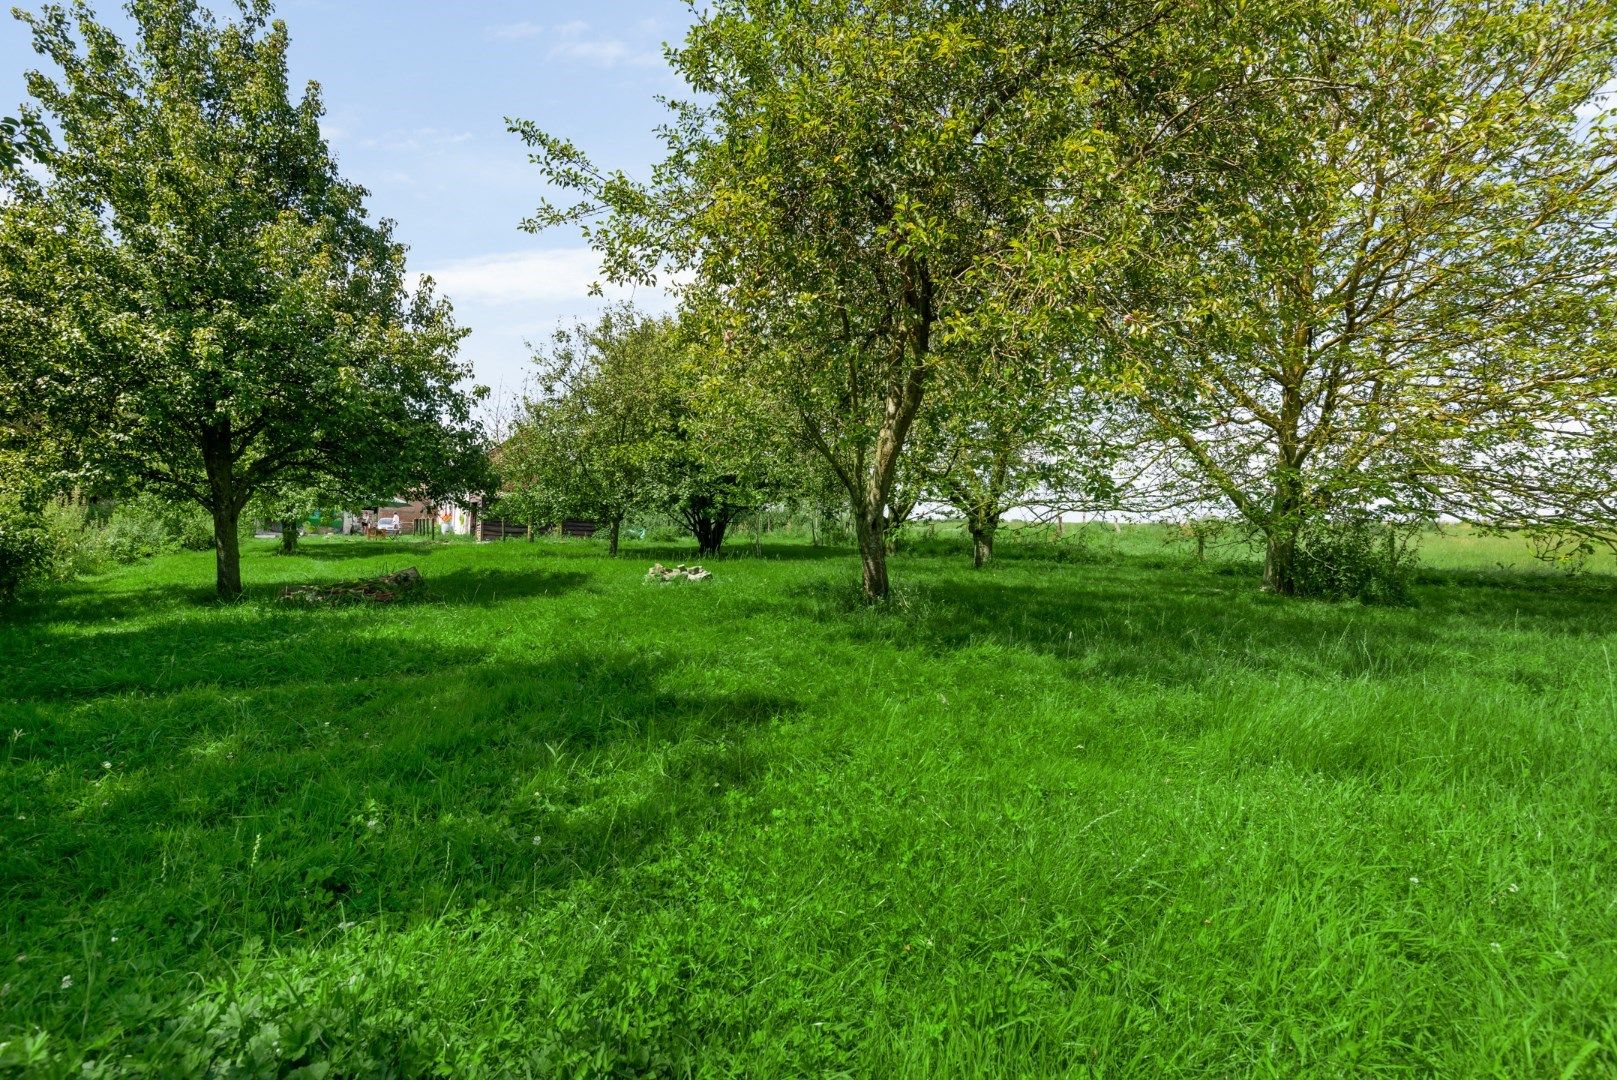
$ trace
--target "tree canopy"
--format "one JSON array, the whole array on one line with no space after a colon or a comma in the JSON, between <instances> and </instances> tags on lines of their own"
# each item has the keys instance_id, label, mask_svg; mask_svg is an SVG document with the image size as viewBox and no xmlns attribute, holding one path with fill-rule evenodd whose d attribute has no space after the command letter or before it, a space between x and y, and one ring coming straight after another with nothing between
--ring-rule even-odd
<instances>
[{"instance_id":1,"label":"tree canopy","mask_svg":"<svg viewBox=\"0 0 1617 1080\"><path fill-rule=\"evenodd\" d=\"M535 523L551 524L573 515L606 524L614 554L621 525L631 514L661 511L689 529L703 555L716 554L733 519L785 490L783 479L792 462L791 447L768 409L745 389L714 376L703 344L671 318L649 316L625 304L607 310L596 323L563 328L535 358L540 372L536 385L499 456L506 487L502 511Z\"/></svg>"},{"instance_id":2,"label":"tree canopy","mask_svg":"<svg viewBox=\"0 0 1617 1080\"><path fill-rule=\"evenodd\" d=\"M12 304L6 321L27 325L29 348L7 351L5 382L21 391L12 406L55 435L63 450L59 481L104 490L136 487L204 505L215 518L219 594L239 594L237 519L253 494L267 485L336 481L373 490L417 484L478 463L466 368L453 358L462 332L429 282L412 282L390 222L369 219L363 189L341 178L320 131L321 97L313 83L294 101L287 80L288 32L264 0L241 0L231 21L220 21L197 0L144 0L129 7L136 33L125 43L81 5L20 13L39 51L60 73L29 72L29 91L59 136L37 156L45 179L20 186L0 217L0 290Z\"/></svg>"},{"instance_id":3,"label":"tree canopy","mask_svg":"<svg viewBox=\"0 0 1617 1080\"><path fill-rule=\"evenodd\" d=\"M1610 4L1578 0L1504 7L1441 0L1309 3L1305 30L1270 36L1263 70L1287 78L1283 88L1251 103L1241 121L1253 167L1233 175L1211 160L1169 178L1205 211L1166 224L1147 239L1154 271L1137 277L1130 323L1114 335L1123 384L1165 443L1170 478L1211 504L1228 506L1268 541L1266 584L1281 593L1295 590L1298 540L1308 520L1346 510L1429 520L1441 514L1489 524L1588 523L1609 502L1617 477L1598 457L1613 389L1612 330L1617 324L1617 140L1598 98L1617 67L1617 27Z\"/></svg>"}]
</instances>

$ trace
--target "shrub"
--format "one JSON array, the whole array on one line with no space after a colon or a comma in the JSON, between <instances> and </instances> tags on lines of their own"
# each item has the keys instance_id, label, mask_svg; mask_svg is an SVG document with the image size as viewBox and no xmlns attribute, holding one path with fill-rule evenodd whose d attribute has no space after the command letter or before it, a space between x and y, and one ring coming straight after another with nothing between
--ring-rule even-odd
<instances>
[{"instance_id":1,"label":"shrub","mask_svg":"<svg viewBox=\"0 0 1617 1080\"><path fill-rule=\"evenodd\" d=\"M10 602L28 584L49 580L61 581L100 570L109 563L127 563L164 553L212 548L212 520L199 508L167 505L143 496L118 503L104 523L86 504L70 499L47 500L38 511L27 510L15 498L0 504L0 602Z\"/></svg>"},{"instance_id":2,"label":"shrub","mask_svg":"<svg viewBox=\"0 0 1617 1080\"><path fill-rule=\"evenodd\" d=\"M113 514L103 531L102 541L107 557L121 563L129 563L175 549L166 530L158 520L120 506Z\"/></svg>"},{"instance_id":3,"label":"shrub","mask_svg":"<svg viewBox=\"0 0 1617 1080\"><path fill-rule=\"evenodd\" d=\"M124 563L179 550L206 550L213 546L212 521L205 512L194 506L168 504L148 496L138 496L118 504L104 530L101 541L106 557Z\"/></svg>"},{"instance_id":4,"label":"shrub","mask_svg":"<svg viewBox=\"0 0 1617 1080\"><path fill-rule=\"evenodd\" d=\"M1305 528L1299 540L1296 564L1297 594L1331 600L1355 599L1371 604L1404 604L1410 602L1410 586L1416 559L1415 540L1419 525L1381 520L1361 510L1320 518Z\"/></svg>"},{"instance_id":5,"label":"shrub","mask_svg":"<svg viewBox=\"0 0 1617 1080\"><path fill-rule=\"evenodd\" d=\"M681 543L691 540L690 531L682 526L671 523L664 519L649 519L635 524L636 537L659 543Z\"/></svg>"},{"instance_id":6,"label":"shrub","mask_svg":"<svg viewBox=\"0 0 1617 1080\"><path fill-rule=\"evenodd\" d=\"M108 560L104 542L104 530L85 504L71 500L52 500L42 508L38 519L48 545L48 575L55 580L66 580L81 574L92 573L102 568Z\"/></svg>"},{"instance_id":7,"label":"shrub","mask_svg":"<svg viewBox=\"0 0 1617 1080\"><path fill-rule=\"evenodd\" d=\"M48 573L50 565L48 536L37 521L14 507L0 507L0 604L11 603L24 587Z\"/></svg>"},{"instance_id":8,"label":"shrub","mask_svg":"<svg viewBox=\"0 0 1617 1080\"><path fill-rule=\"evenodd\" d=\"M211 517L199 508L186 506L175 510L165 523L175 543L183 550L194 551L211 550L214 546L214 529ZM244 536L251 536L250 524L243 522Z\"/></svg>"}]
</instances>

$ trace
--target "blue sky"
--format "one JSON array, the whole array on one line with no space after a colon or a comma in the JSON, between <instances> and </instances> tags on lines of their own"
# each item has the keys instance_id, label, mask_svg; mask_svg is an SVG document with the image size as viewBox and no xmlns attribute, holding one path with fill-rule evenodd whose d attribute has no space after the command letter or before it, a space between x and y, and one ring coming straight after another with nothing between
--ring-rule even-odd
<instances>
[{"instance_id":1,"label":"blue sky","mask_svg":"<svg viewBox=\"0 0 1617 1080\"><path fill-rule=\"evenodd\" d=\"M517 223L537 206L544 190L521 142L505 131L505 116L526 117L582 146L599 164L643 175L659 154L653 129L665 115L654 97L679 92L680 84L664 64L660 43L681 38L690 15L682 0L528 0L280 0L276 8L291 30L293 78L320 82L327 107L326 132L345 176L369 188L373 213L395 219L399 238L410 245L412 269L433 274L472 333L462 348L482 382L511 394L519 389L528 364L524 339L544 339L560 321L594 313L602 301L587 296L598 267L577 235L559 230L531 237ZM0 115L24 98L22 72L38 64L23 28L7 16L0 25ZM101 0L94 5L106 21L117 23L121 1ZM665 306L666 299L643 292L634 299L646 306Z\"/></svg>"}]
</instances>

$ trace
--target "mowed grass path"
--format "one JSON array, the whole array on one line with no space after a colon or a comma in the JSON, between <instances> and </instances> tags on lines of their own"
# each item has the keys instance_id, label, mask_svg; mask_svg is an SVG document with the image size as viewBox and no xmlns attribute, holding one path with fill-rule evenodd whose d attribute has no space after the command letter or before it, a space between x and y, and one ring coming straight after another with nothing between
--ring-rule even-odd
<instances>
[{"instance_id":1,"label":"mowed grass path","mask_svg":"<svg viewBox=\"0 0 1617 1080\"><path fill-rule=\"evenodd\" d=\"M250 546L245 604L211 603L211 555L172 556L61 588L0 626L0 935L0 1060L40 1075L292 1075L703 1075L1008 1076L1275 1075L1608 1076L1617 1073L1617 591L1612 578L1447 571L1427 577L1407 610L1288 601L1259 594L1252 567L1199 569L1151 544L1074 563L1019 557L975 573L960 554L899 557L893 610L867 611L851 601L849 555L785 545L719 561L707 585L644 586L648 562L679 553L642 546L613 561L592 544L312 544L290 559ZM305 609L273 600L281 583L376 575L419 565L431 595L389 608Z\"/></svg>"}]
</instances>

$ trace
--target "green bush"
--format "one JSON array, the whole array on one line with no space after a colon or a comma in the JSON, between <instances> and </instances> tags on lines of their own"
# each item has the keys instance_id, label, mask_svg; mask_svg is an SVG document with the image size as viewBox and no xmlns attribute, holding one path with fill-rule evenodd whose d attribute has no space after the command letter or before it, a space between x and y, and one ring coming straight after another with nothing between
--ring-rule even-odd
<instances>
[{"instance_id":1,"label":"green bush","mask_svg":"<svg viewBox=\"0 0 1617 1080\"><path fill-rule=\"evenodd\" d=\"M1410 600L1410 589L1416 558L1415 544L1416 526L1381 520L1365 512L1357 511L1318 519L1306 527L1300 537L1296 560L1297 594L1330 600L1356 599L1367 604L1407 604Z\"/></svg>"},{"instance_id":2,"label":"green bush","mask_svg":"<svg viewBox=\"0 0 1617 1080\"><path fill-rule=\"evenodd\" d=\"M114 563L132 563L151 556L183 550L204 550L213 546L212 521L200 508L168 505L150 497L142 496L118 503L104 522L87 504L71 499L48 500L36 511L26 509L14 499L0 505L0 601L10 601L28 584L49 580L61 581L101 570Z\"/></svg>"},{"instance_id":3,"label":"green bush","mask_svg":"<svg viewBox=\"0 0 1617 1080\"><path fill-rule=\"evenodd\" d=\"M639 526L644 532L644 539L660 543L679 543L691 540L690 531L682 526L669 523L665 520Z\"/></svg>"},{"instance_id":4,"label":"green bush","mask_svg":"<svg viewBox=\"0 0 1617 1080\"><path fill-rule=\"evenodd\" d=\"M194 551L211 550L214 546L214 529L211 517L199 508L185 507L172 512L167 524L175 543L183 550ZM251 525L243 522L243 536L250 537L252 533Z\"/></svg>"},{"instance_id":5,"label":"green bush","mask_svg":"<svg viewBox=\"0 0 1617 1080\"><path fill-rule=\"evenodd\" d=\"M130 563L176 549L178 545L173 542L162 523L151 517L119 507L103 529L102 541L107 557L119 563Z\"/></svg>"},{"instance_id":6,"label":"green bush","mask_svg":"<svg viewBox=\"0 0 1617 1080\"><path fill-rule=\"evenodd\" d=\"M168 504L149 496L138 496L118 504L104 529L101 541L107 558L124 563L179 550L205 550L213 547L213 529L211 520L205 511L196 506Z\"/></svg>"},{"instance_id":7,"label":"green bush","mask_svg":"<svg viewBox=\"0 0 1617 1080\"><path fill-rule=\"evenodd\" d=\"M0 509L0 604L11 603L25 586L47 575L50 567L50 550L48 536L37 520L13 507Z\"/></svg>"},{"instance_id":8,"label":"green bush","mask_svg":"<svg viewBox=\"0 0 1617 1080\"><path fill-rule=\"evenodd\" d=\"M56 580L64 580L103 569L109 561L104 542L104 529L85 504L72 500L52 500L41 509L38 520L48 542L48 576Z\"/></svg>"}]
</instances>

